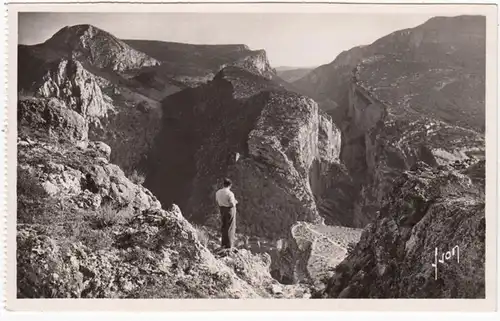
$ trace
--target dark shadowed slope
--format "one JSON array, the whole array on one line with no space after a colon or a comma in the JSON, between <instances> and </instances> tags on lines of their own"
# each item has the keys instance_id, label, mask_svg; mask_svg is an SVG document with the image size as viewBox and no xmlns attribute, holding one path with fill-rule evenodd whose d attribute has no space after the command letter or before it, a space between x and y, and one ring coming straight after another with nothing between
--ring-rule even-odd
<instances>
[{"instance_id":1,"label":"dark shadowed slope","mask_svg":"<svg viewBox=\"0 0 500 321\"><path fill-rule=\"evenodd\" d=\"M210 224L216 212L213 196L223 176L229 176L235 181L235 192L241 203L239 207L241 214L238 228L245 233L276 238L288 234L292 225L299 220L317 222L320 218L316 203L333 182L333 177L342 176L342 169L338 161L339 133L327 115L322 114L314 101L309 98L289 91L273 81L236 67L224 68L209 84L170 95L163 103L164 112L162 130L149 157L149 170L145 185L155 191L164 205L175 201L195 222Z\"/></svg>"}]
</instances>

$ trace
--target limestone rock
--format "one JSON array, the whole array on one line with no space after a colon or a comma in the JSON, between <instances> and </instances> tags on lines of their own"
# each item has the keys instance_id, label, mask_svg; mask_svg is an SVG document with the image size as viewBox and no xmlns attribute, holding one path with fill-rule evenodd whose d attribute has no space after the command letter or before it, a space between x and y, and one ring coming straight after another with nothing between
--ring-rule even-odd
<instances>
[{"instance_id":1,"label":"limestone rock","mask_svg":"<svg viewBox=\"0 0 500 321\"><path fill-rule=\"evenodd\" d=\"M254 73L258 75L266 78L271 79L276 75L276 71L271 67L266 54L265 50L259 50L251 52L246 56L230 64L232 66L238 67Z\"/></svg>"},{"instance_id":2,"label":"limestone rock","mask_svg":"<svg viewBox=\"0 0 500 321\"><path fill-rule=\"evenodd\" d=\"M419 163L413 170L405 172L395 183L391 193L384 200L377 220L365 228L359 242L351 254L338 266L324 294L329 297L372 298L478 298L485 296L485 227L484 194L483 186L479 183L475 183L469 175L475 171L457 170L450 166L434 169L423 163ZM443 258L443 264L438 261L437 274L432 264Z\"/></svg>"},{"instance_id":3,"label":"limestone rock","mask_svg":"<svg viewBox=\"0 0 500 321\"><path fill-rule=\"evenodd\" d=\"M342 203L352 219L342 223L361 228L373 220L375 212L379 209L382 199L392 188L394 179L420 161L435 166L465 161L475 162L484 158L485 78L485 51L486 39L485 18L478 16L458 16L454 17L436 17L415 28L396 31L368 45L353 48L340 54L335 60L314 70L293 85L315 99L321 108L329 113L342 132L342 148L341 161L345 166L350 179L342 178L342 188L327 193L334 195L340 193L352 196L332 203L322 202L327 209Z\"/></svg>"},{"instance_id":4,"label":"limestone rock","mask_svg":"<svg viewBox=\"0 0 500 321\"><path fill-rule=\"evenodd\" d=\"M89 149L92 149L97 151L108 160L110 159L111 152L111 148L106 144L103 142L97 141L93 141L89 143Z\"/></svg>"},{"instance_id":5,"label":"limestone rock","mask_svg":"<svg viewBox=\"0 0 500 321\"><path fill-rule=\"evenodd\" d=\"M19 153L18 216L17 251L18 297L30 298L215 298L304 297L308 291L300 286L285 287L281 294L272 293L272 285L278 284L269 273L270 259L265 255L255 255L243 250L228 257L218 258L199 242L194 228L183 216L178 205L164 211L154 196L146 189L130 182L116 165L96 163L97 144L90 144L85 150L70 144L56 143L52 140L30 140L30 145L19 144Z\"/></svg>"},{"instance_id":6,"label":"limestone rock","mask_svg":"<svg viewBox=\"0 0 500 321\"><path fill-rule=\"evenodd\" d=\"M20 131L38 131L43 132L53 138L58 139L66 139L75 142L85 142L88 137L88 125L84 117L80 114L73 110L69 109L63 101L54 98L50 99L40 99L35 98L31 99L18 100L18 116Z\"/></svg>"},{"instance_id":7,"label":"limestone rock","mask_svg":"<svg viewBox=\"0 0 500 321\"><path fill-rule=\"evenodd\" d=\"M87 119L91 121L98 121L99 119L107 116L109 110L113 109L110 98L102 93L96 77L82 67L80 61L63 59L55 64L53 68L47 71L36 90L37 96L47 98L56 97L65 102L68 107L74 110Z\"/></svg>"},{"instance_id":8,"label":"limestone rock","mask_svg":"<svg viewBox=\"0 0 500 321\"><path fill-rule=\"evenodd\" d=\"M45 131L33 125L32 131L19 133L18 148L17 294L21 298L276 298L310 297L308 289L300 285L284 286L279 293L271 289L279 284L270 275L271 261L268 254L254 254L244 249L227 257L215 257L200 241L197 230L185 219L177 205L173 205L165 211L154 195L144 187L132 183L118 166L107 162L111 148L101 142L89 142L86 147L77 146L69 139L53 140Z\"/></svg>"}]
</instances>

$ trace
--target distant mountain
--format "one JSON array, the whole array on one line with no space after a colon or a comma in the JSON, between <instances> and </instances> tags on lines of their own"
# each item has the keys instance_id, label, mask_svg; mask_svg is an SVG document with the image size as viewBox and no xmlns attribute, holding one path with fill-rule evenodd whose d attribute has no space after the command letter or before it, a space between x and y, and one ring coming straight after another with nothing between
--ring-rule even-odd
<instances>
[{"instance_id":1,"label":"distant mountain","mask_svg":"<svg viewBox=\"0 0 500 321\"><path fill-rule=\"evenodd\" d=\"M322 295L328 297L357 298L384 297L484 297L484 192L481 186L485 176L484 167L486 20L484 16L459 16L455 17L436 17L417 27L394 32L366 46L361 46L343 52L333 62L319 67L292 84L297 88L317 100L322 109L328 112L342 132L341 161L346 165L355 187L351 191L354 200L352 215L360 226L366 226L360 241L352 253L335 271ZM430 264L436 244L459 244L477 254L463 269L456 266L438 281L434 281Z\"/></svg>"},{"instance_id":2,"label":"distant mountain","mask_svg":"<svg viewBox=\"0 0 500 321\"><path fill-rule=\"evenodd\" d=\"M313 67L309 68L304 68L284 67L277 67L276 69L275 67L278 76L282 78L284 80L291 83L302 78L314 69Z\"/></svg>"},{"instance_id":3,"label":"distant mountain","mask_svg":"<svg viewBox=\"0 0 500 321\"><path fill-rule=\"evenodd\" d=\"M314 297L484 297L484 216L485 17L465 16L451 18L434 18L415 28L397 31L371 44L344 51L332 63L316 68L294 83L286 82L270 64L264 50L251 50L243 45L194 45L142 40L121 40L91 25L68 26L40 45L18 47L18 233L18 297L226 298L283 297ZM232 178L238 205L238 253L216 253L220 217L213 196L224 176ZM460 265L442 265L446 275L435 281L431 261L436 242L450 248L457 244L468 253Z\"/></svg>"},{"instance_id":4,"label":"distant mountain","mask_svg":"<svg viewBox=\"0 0 500 321\"><path fill-rule=\"evenodd\" d=\"M29 46L18 45L18 85L21 96L57 97L76 100L69 105L79 109L88 106L101 110L99 117L95 118L89 132L91 139L98 139L106 142L113 150L112 161L119 164L128 173L140 167L145 158L160 124L161 112L160 101L167 96L186 88L190 88L210 81L219 70L227 66L236 66L267 78L277 77L268 61L264 50L251 51L246 45L195 45L143 40L121 40L109 33L91 25L77 25L63 28L42 44Z\"/></svg>"},{"instance_id":5,"label":"distant mountain","mask_svg":"<svg viewBox=\"0 0 500 321\"><path fill-rule=\"evenodd\" d=\"M424 161L432 166L481 154L484 150L485 86L485 18L480 16L460 16L456 17L436 17L415 28L397 31L376 41L372 45L356 47L342 53L331 63L317 68L303 78L293 83L296 88L316 99L321 107L330 114L342 132L342 149L341 158L349 168L352 177L360 183L360 201L362 205L357 206L355 216L364 217L378 206L383 194L390 188L392 179L403 170L408 169L418 161ZM374 193L368 196L370 190Z\"/></svg>"},{"instance_id":6,"label":"distant mountain","mask_svg":"<svg viewBox=\"0 0 500 321\"><path fill-rule=\"evenodd\" d=\"M374 97L387 102L392 109L399 108L402 114L420 113L445 121L480 131L484 130L485 17L477 16L461 16L457 17L436 17L417 27L398 31L381 38L370 45L357 47L343 52L331 63L319 67L293 84L317 99L323 109L335 115L342 114L348 102L348 86L354 76ZM335 111L339 106L341 110Z\"/></svg>"}]
</instances>

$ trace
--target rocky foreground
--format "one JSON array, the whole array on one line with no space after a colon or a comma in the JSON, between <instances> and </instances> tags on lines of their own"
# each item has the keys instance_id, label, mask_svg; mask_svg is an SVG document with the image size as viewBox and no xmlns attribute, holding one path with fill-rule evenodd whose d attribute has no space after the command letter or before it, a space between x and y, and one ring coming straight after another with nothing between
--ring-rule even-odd
<instances>
[{"instance_id":1,"label":"rocky foreground","mask_svg":"<svg viewBox=\"0 0 500 321\"><path fill-rule=\"evenodd\" d=\"M308 289L299 285L283 286L270 276L270 255L255 255L244 249L223 258L217 258L199 241L202 236L183 216L177 206L164 210L157 199L147 189L130 181L119 167L108 162L111 150L105 143L86 140L86 119L80 114L69 109L63 101L54 98L21 101L19 108L22 113L18 143L18 201L17 260L18 298L210 298L309 297Z\"/></svg>"},{"instance_id":2,"label":"rocky foreground","mask_svg":"<svg viewBox=\"0 0 500 321\"><path fill-rule=\"evenodd\" d=\"M434 168L422 163L417 164L412 170L407 172L395 182L392 193L384 200L376 220L365 228L359 242L346 259L335 268L335 275L329 280L327 288L321 295L325 297L354 298L485 298L485 237L484 160L472 165L460 163ZM437 263L437 270L431 265Z\"/></svg>"},{"instance_id":3,"label":"rocky foreground","mask_svg":"<svg viewBox=\"0 0 500 321\"><path fill-rule=\"evenodd\" d=\"M484 18L468 17L435 18L416 28L395 32L369 46L355 48L340 55L332 63L318 68L291 86L278 79L263 50L251 51L245 46L203 46L144 41L123 41L89 25L64 28L42 45L20 47L18 115L17 256L18 298L58 297L111 298L418 298L484 298L484 181ZM224 257L217 254L219 217L212 197L222 176L231 176L239 203L237 252ZM435 249L444 254L458 245L461 261L447 260L434 269Z\"/></svg>"}]
</instances>

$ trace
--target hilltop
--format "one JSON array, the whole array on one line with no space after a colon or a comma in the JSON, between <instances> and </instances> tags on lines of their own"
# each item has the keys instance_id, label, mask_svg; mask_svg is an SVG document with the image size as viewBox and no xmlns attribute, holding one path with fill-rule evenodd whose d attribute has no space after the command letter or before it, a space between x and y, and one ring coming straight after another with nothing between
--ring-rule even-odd
<instances>
[{"instance_id":1,"label":"hilltop","mask_svg":"<svg viewBox=\"0 0 500 321\"><path fill-rule=\"evenodd\" d=\"M70 105L73 109L88 105L98 113L89 131L89 138L106 142L113 150L111 160L121 166L127 174L132 174L134 170L145 171L142 167L155 136L159 130L161 115L161 100L174 93L210 81L219 70L227 66L234 65L271 79L274 73L263 50L251 51L246 45L213 45L209 46L181 44L156 41L122 40L103 30L91 25L76 25L62 28L44 43L30 46L18 45L18 86L21 97L57 97L75 100Z\"/></svg>"}]
</instances>

